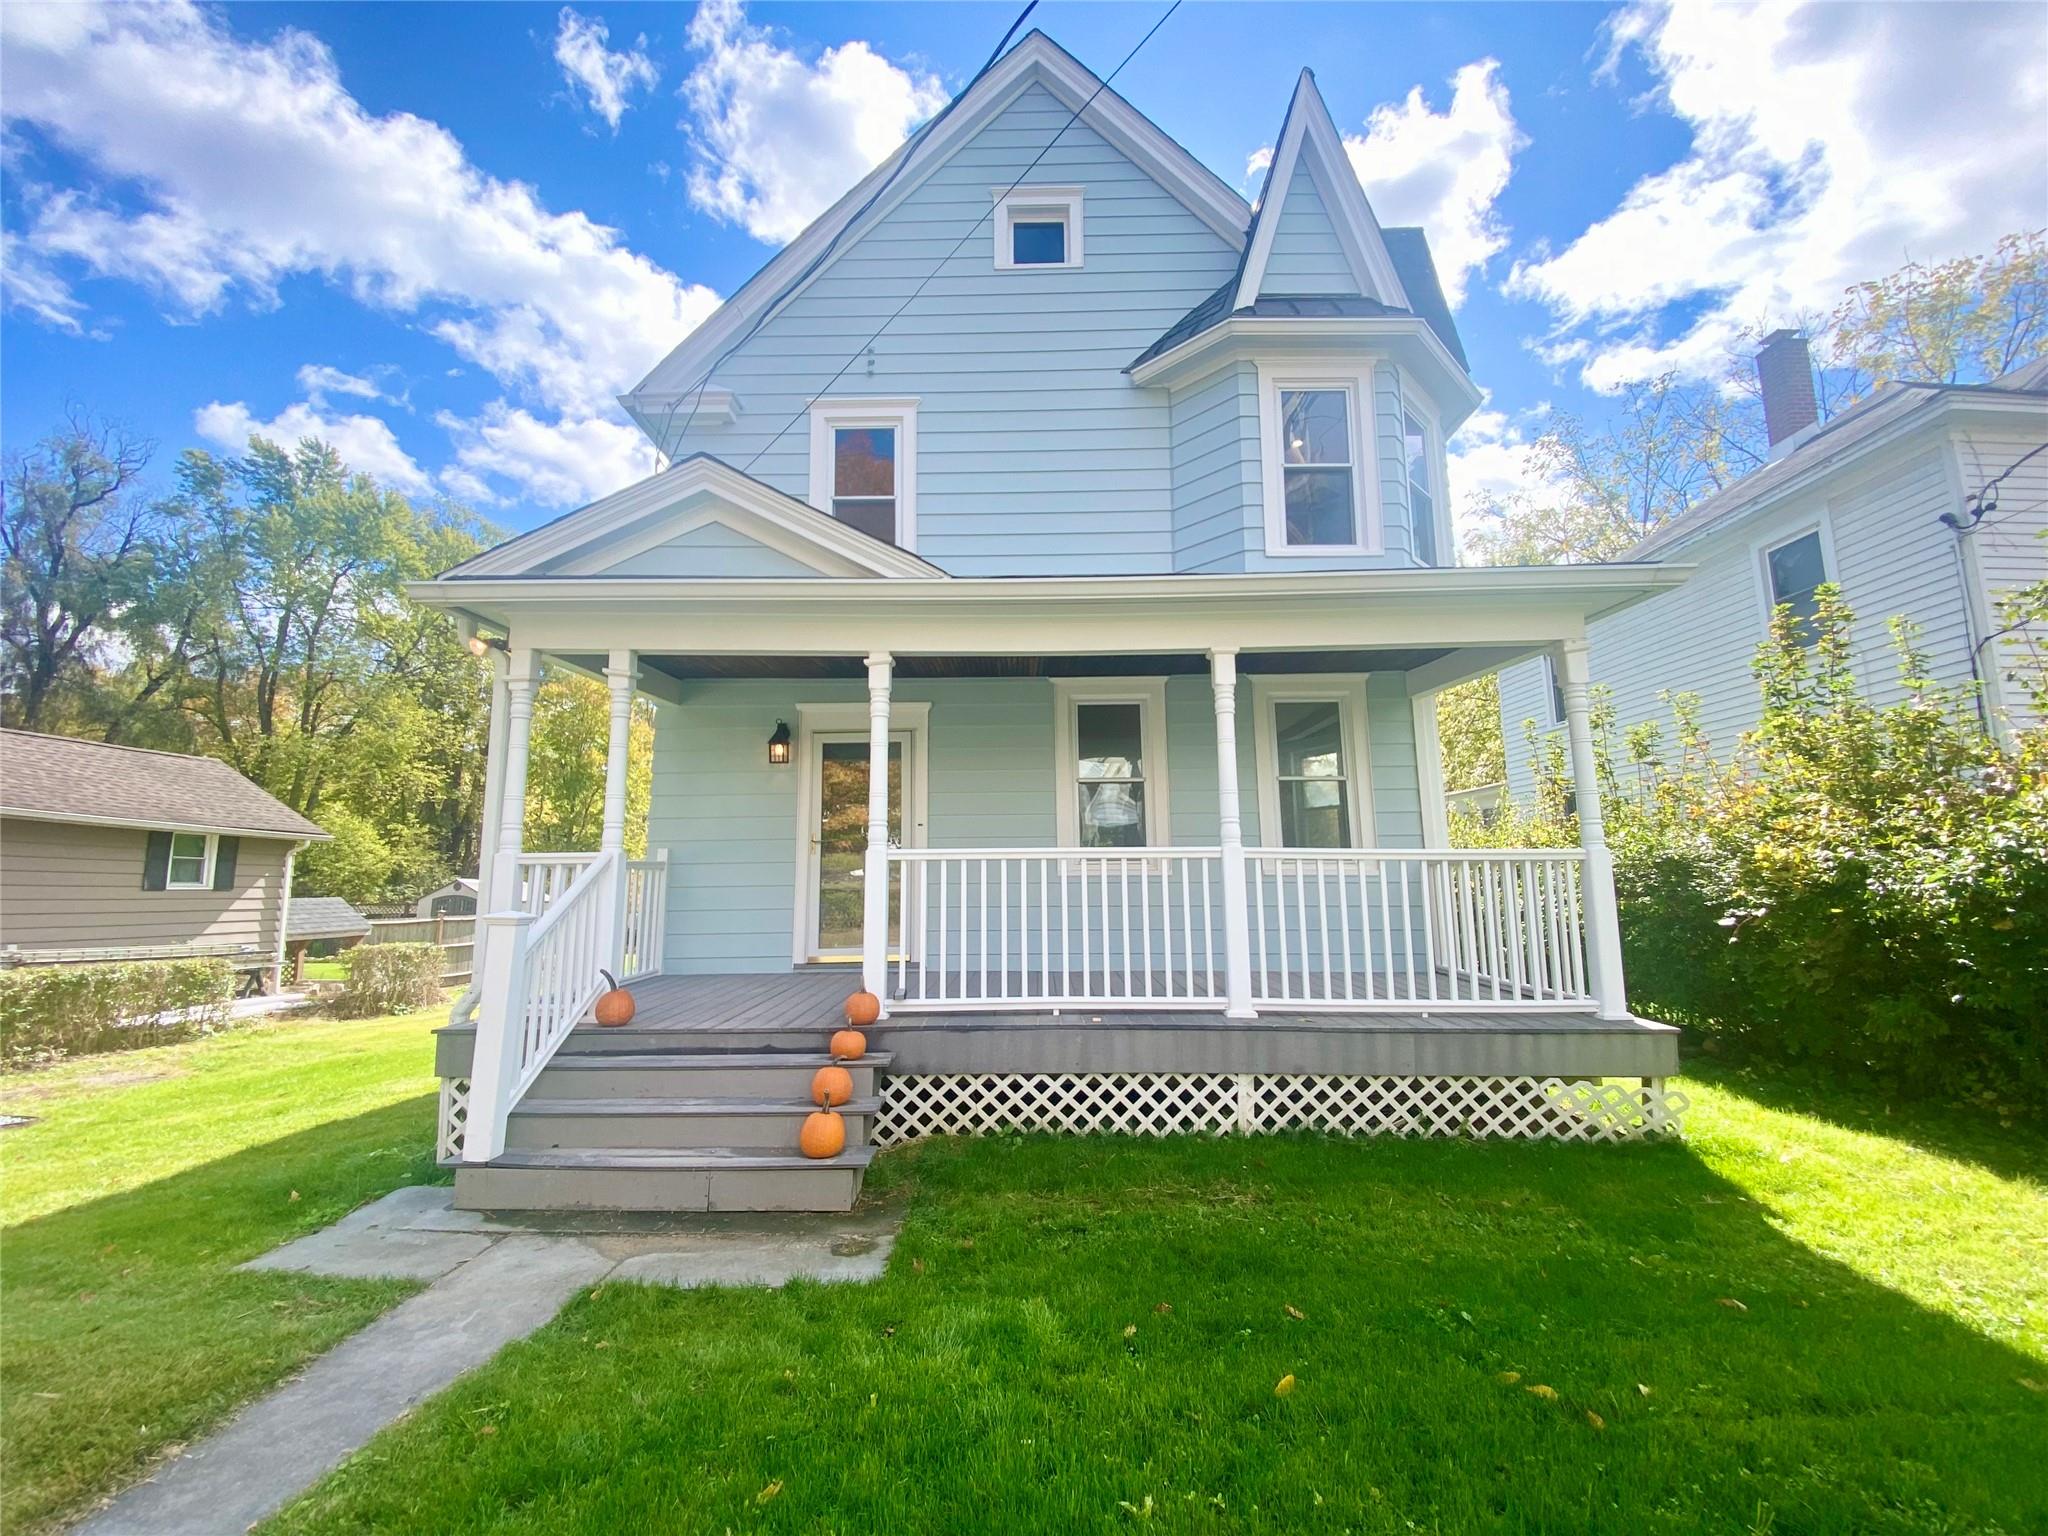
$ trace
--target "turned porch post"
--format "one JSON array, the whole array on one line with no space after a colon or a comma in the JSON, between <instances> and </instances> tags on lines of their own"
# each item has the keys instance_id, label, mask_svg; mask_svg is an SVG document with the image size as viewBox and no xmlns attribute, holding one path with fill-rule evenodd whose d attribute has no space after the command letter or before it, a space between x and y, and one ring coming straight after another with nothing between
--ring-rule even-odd
<instances>
[{"instance_id":1,"label":"turned porch post","mask_svg":"<svg viewBox=\"0 0 2048 1536\"><path fill-rule=\"evenodd\" d=\"M487 735L483 797L478 834L478 856L475 913L478 919L490 910L496 861L496 844L502 813L508 719L508 655L494 648L488 652L492 682ZM472 924L471 979L464 1000L471 1014L480 990L485 956L486 932L480 920Z\"/></svg>"},{"instance_id":2,"label":"turned porch post","mask_svg":"<svg viewBox=\"0 0 2048 1536\"><path fill-rule=\"evenodd\" d=\"M1226 1015L1233 1018L1255 1017L1251 993L1246 861L1243 843L1238 774L1238 752L1236 736L1236 651L1222 650L1210 652L1218 765L1218 795L1224 914Z\"/></svg>"},{"instance_id":3,"label":"turned porch post","mask_svg":"<svg viewBox=\"0 0 2048 1536\"><path fill-rule=\"evenodd\" d=\"M1583 858L1581 896L1584 919L1588 983L1602 1018L1629 1018L1625 992L1612 858L1605 840L1599 784L1590 723L1589 682L1586 640L1564 641L1553 647L1553 657L1564 698L1577 814Z\"/></svg>"},{"instance_id":4,"label":"turned porch post","mask_svg":"<svg viewBox=\"0 0 2048 1536\"><path fill-rule=\"evenodd\" d=\"M607 909L607 931L600 950L615 977L622 975L625 931L626 861L625 838L631 715L637 675L635 652L614 648L604 673L609 692L609 732L600 852L614 855L613 887Z\"/></svg>"},{"instance_id":5,"label":"turned porch post","mask_svg":"<svg viewBox=\"0 0 2048 1536\"><path fill-rule=\"evenodd\" d=\"M477 935L488 934L482 964L480 997L471 1074L470 1113L465 1127L463 1158L470 1162L488 1161L500 1152L512 1085L517 1070L516 1043L519 1022L510 1016L525 995L526 934L535 918L522 907L518 866L522 843L528 757L537 668L535 651L521 646L508 653L506 673L506 729L501 802L487 906L478 914Z\"/></svg>"},{"instance_id":6,"label":"turned porch post","mask_svg":"<svg viewBox=\"0 0 2048 1536\"><path fill-rule=\"evenodd\" d=\"M869 700L869 777L863 891L862 987L883 1002L883 1016L887 1017L888 897L888 807L892 658L888 652L878 652L867 657Z\"/></svg>"}]
</instances>

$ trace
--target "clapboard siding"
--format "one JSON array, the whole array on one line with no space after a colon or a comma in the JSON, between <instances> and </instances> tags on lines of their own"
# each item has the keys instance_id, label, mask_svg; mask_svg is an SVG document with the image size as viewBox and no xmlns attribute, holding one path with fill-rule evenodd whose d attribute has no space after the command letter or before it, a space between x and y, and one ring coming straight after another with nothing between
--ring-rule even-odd
<instances>
[{"instance_id":1,"label":"clapboard siding","mask_svg":"<svg viewBox=\"0 0 2048 1536\"><path fill-rule=\"evenodd\" d=\"M1249 364L1237 364L1176 394L1172 406L1172 458L1174 477L1174 569L1184 571L1241 571L1252 542L1264 538L1256 370Z\"/></svg>"},{"instance_id":2,"label":"clapboard siding","mask_svg":"<svg viewBox=\"0 0 2048 1536\"><path fill-rule=\"evenodd\" d=\"M668 850L671 863L667 967L686 972L780 970L790 963L797 888L797 797L801 764L772 769L765 763L765 743L778 718L796 724L799 704L859 703L866 693L853 682L760 680L687 683L680 701L658 703L648 846ZM1042 678L991 680L898 680L895 701L930 703L927 845L936 848L1055 846L1057 780L1053 756L1054 686ZM1167 680L1165 733L1171 840L1178 845L1213 845L1220 837L1212 693L1206 677L1188 675ZM1410 700L1400 676L1375 676L1368 685L1368 729L1377 841L1386 846L1421 846L1422 822ZM1239 767L1244 835L1249 846L1260 842L1253 713L1245 690L1239 714Z\"/></svg>"},{"instance_id":3,"label":"clapboard siding","mask_svg":"<svg viewBox=\"0 0 2048 1536\"><path fill-rule=\"evenodd\" d=\"M289 841L241 837L231 891L143 891L142 876L147 833L143 830L30 821L11 817L0 820L0 944L30 949L94 948L188 943L253 945L262 955L273 955L280 938L279 919Z\"/></svg>"},{"instance_id":4,"label":"clapboard siding","mask_svg":"<svg viewBox=\"0 0 2048 1536\"><path fill-rule=\"evenodd\" d=\"M1355 294L1360 290L1311 174L1298 173L1291 178L1260 289L1261 294Z\"/></svg>"},{"instance_id":5,"label":"clapboard siding","mask_svg":"<svg viewBox=\"0 0 2048 1536\"><path fill-rule=\"evenodd\" d=\"M755 578L812 577L819 574L796 559L772 549L723 524L712 523L696 528L607 567L605 574L612 576L677 576Z\"/></svg>"},{"instance_id":6,"label":"clapboard siding","mask_svg":"<svg viewBox=\"0 0 2048 1536\"><path fill-rule=\"evenodd\" d=\"M2013 622L2003 611L2006 598L2015 590L2048 579L2048 453L2036 452L2048 438L2048 433L1973 430L1959 438L1957 452L1966 488L1974 490L2002 474L2006 476L1996 489L1997 505L1969 535L1984 594L1982 610L1995 630ZM2024 663L2037 669L2048 656L2048 630L2036 623L2005 635L1985 650L1996 655L2001 674ZM2044 722L2023 689L2007 678L1997 694L2016 727L2031 728Z\"/></svg>"}]
</instances>

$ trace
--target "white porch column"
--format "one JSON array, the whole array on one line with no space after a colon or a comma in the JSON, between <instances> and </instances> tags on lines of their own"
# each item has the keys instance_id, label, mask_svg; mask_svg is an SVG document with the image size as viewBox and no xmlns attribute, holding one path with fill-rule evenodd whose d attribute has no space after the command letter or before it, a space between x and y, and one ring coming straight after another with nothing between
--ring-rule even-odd
<instances>
[{"instance_id":1,"label":"white porch column","mask_svg":"<svg viewBox=\"0 0 2048 1536\"><path fill-rule=\"evenodd\" d=\"M505 691L506 717L501 784L493 860L485 910L498 913L521 907L517 866L522 846L529 746L538 667L534 650L520 647L507 655Z\"/></svg>"},{"instance_id":2,"label":"white porch column","mask_svg":"<svg viewBox=\"0 0 2048 1536\"><path fill-rule=\"evenodd\" d=\"M890 653L878 652L867 657L870 747L866 848L864 865L862 987L883 1002L883 1016L887 1017L888 895L888 779L892 674L893 662Z\"/></svg>"},{"instance_id":3,"label":"white porch column","mask_svg":"<svg viewBox=\"0 0 2048 1536\"><path fill-rule=\"evenodd\" d=\"M507 657L505 692L505 731L499 815L486 904L480 910L476 935L485 942L478 979L481 986L471 1073L470 1109L464 1136L464 1161L485 1163L500 1152L517 1066L516 1045L521 1021L512 1017L515 1009L524 1012L526 935L535 918L521 908L518 867L522 843L528 757L537 668L532 648L516 648Z\"/></svg>"},{"instance_id":4,"label":"white porch column","mask_svg":"<svg viewBox=\"0 0 2048 1536\"><path fill-rule=\"evenodd\" d=\"M1582 891L1589 986L1602 1018L1628 1018L1611 855L1605 841L1599 785L1590 724L1588 645L1583 639L1554 645L1553 656L1564 698L1582 855Z\"/></svg>"},{"instance_id":5,"label":"white porch column","mask_svg":"<svg viewBox=\"0 0 2048 1536\"><path fill-rule=\"evenodd\" d=\"M494 648L488 653L492 680L488 721L483 795L479 826L476 913L479 919L490 910L496 859L496 843L502 818L505 761L509 711L507 654ZM480 920L473 924L471 982L456 1010L467 1018L479 993L485 960L486 930Z\"/></svg>"},{"instance_id":6,"label":"white porch column","mask_svg":"<svg viewBox=\"0 0 2048 1536\"><path fill-rule=\"evenodd\" d=\"M1238 751L1236 735L1236 651L1218 650L1210 652L1218 762L1218 792L1224 914L1226 1015L1233 1018L1255 1017L1251 994L1248 896L1238 777Z\"/></svg>"},{"instance_id":7,"label":"white porch column","mask_svg":"<svg viewBox=\"0 0 2048 1536\"><path fill-rule=\"evenodd\" d=\"M609 691L609 735L600 852L614 855L614 883L608 910L608 928L600 948L614 977L622 974L623 963L626 875L625 831L631 715L637 676L636 656L631 650L613 649L604 673Z\"/></svg>"}]
</instances>

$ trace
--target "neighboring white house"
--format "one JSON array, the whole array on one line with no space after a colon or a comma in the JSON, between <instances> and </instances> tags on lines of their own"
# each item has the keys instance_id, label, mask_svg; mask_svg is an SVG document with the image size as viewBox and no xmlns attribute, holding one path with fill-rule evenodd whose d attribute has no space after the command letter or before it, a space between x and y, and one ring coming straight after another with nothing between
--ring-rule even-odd
<instances>
[{"instance_id":1,"label":"neighboring white house","mask_svg":"<svg viewBox=\"0 0 2048 1536\"><path fill-rule=\"evenodd\" d=\"M1640 561L1684 560L1697 568L1690 583L1589 626L1591 677L1613 695L1617 728L1661 721L1669 744L1671 710L1659 695L1696 694L1702 725L1716 754L1725 755L1759 719L1762 698L1751 665L1778 603L1808 613L1816 586L1833 581L1856 616L1850 644L1859 682L1879 702L1901 696L1889 625L1895 615L1914 623L1936 680L1956 687L1980 681L1985 722L2000 733L2041 723L2008 674L2023 657L2048 647L2048 633L2007 629L2001 617L2002 596L2048 574L2048 362L2034 364L1986 385L1893 384L1819 425L1807 346L1795 333L1781 330L1767 339L1758 361L1773 455L1766 465L1642 540L1625 558ZM1552 662L1538 658L1502 670L1500 700L1511 795L1527 799L1536 783L1530 741L1562 730L1561 701Z\"/></svg>"}]
</instances>

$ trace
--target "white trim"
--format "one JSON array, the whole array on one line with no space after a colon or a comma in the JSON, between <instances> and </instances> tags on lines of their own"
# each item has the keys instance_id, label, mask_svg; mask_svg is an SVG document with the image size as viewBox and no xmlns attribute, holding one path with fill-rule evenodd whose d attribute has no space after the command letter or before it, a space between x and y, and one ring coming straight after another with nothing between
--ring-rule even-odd
<instances>
[{"instance_id":1,"label":"white trim","mask_svg":"<svg viewBox=\"0 0 2048 1536\"><path fill-rule=\"evenodd\" d=\"M793 964L807 964L814 958L812 939L816 932L817 891L810 860L811 828L818 817L818 788L812 767L817 737L838 736L867 741L869 725L869 704L865 700L799 703L795 706L797 725L792 763L798 773L794 839L795 882L791 957ZM910 775L909 796L903 810L903 846L919 848L927 845L929 814L929 736L930 702L891 701L891 738L906 737L905 766Z\"/></svg>"},{"instance_id":2,"label":"white trim","mask_svg":"<svg viewBox=\"0 0 2048 1536\"><path fill-rule=\"evenodd\" d=\"M895 476L896 547L913 553L916 547L917 415L919 400L915 397L818 397L811 402L809 414L809 504L836 524L839 520L832 514L834 455L834 432L841 429L887 427L896 431Z\"/></svg>"},{"instance_id":3,"label":"white trim","mask_svg":"<svg viewBox=\"0 0 2048 1536\"><path fill-rule=\"evenodd\" d=\"M1839 569L1828 515L1825 509L1817 509L1813 513L1790 522L1775 531L1752 538L1749 545L1763 632L1768 635L1776 604L1769 569L1769 554L1810 534L1818 537L1823 563L1822 584L1839 583Z\"/></svg>"},{"instance_id":4,"label":"white trim","mask_svg":"<svg viewBox=\"0 0 2048 1536\"><path fill-rule=\"evenodd\" d=\"M223 835L297 843L331 840L331 835L321 830L314 833L210 824L177 823L156 819L143 819L60 812L0 805L0 818L71 825Z\"/></svg>"},{"instance_id":5,"label":"white trim","mask_svg":"<svg viewBox=\"0 0 2048 1536\"><path fill-rule=\"evenodd\" d=\"M1567 724L1568 711L1564 708L1562 682L1558 675L1554 656L1546 650L1540 657L1542 667L1543 713L1539 722L1546 730L1561 728Z\"/></svg>"},{"instance_id":6,"label":"white trim","mask_svg":"<svg viewBox=\"0 0 2048 1536\"><path fill-rule=\"evenodd\" d=\"M1436 692L1416 692L1411 695L1411 702L1418 776L1418 787L1422 802L1425 848L1444 849L1450 845L1448 816L1449 802L1443 780L1441 740Z\"/></svg>"},{"instance_id":7,"label":"white trim","mask_svg":"<svg viewBox=\"0 0 2048 1536\"><path fill-rule=\"evenodd\" d=\"M906 145L885 159L677 345L621 402L656 442L660 424L638 405L643 396L658 399L693 389L718 357L756 321L764 321L803 292L858 242L858 234L886 216L973 136L1033 85L1040 85L1225 240L1240 249L1252 215L1244 199L1077 60L1035 30L1018 42L914 149ZM860 210L887 182L888 190L863 217ZM894 174L907 153L911 162ZM819 262L830 247L832 258Z\"/></svg>"},{"instance_id":8,"label":"white trim","mask_svg":"<svg viewBox=\"0 0 2048 1536\"><path fill-rule=\"evenodd\" d=\"M1423 428L1424 450L1430 481L1428 489L1432 501L1434 530L1438 566L1458 564L1455 542L1455 521L1448 505L1447 450L1437 411L1422 395L1409 389L1404 374L1399 379L1398 396L1403 417L1401 424L1403 480L1407 486L1406 418L1412 414ZM1414 554L1414 509L1411 495L1408 500L1410 527L1410 550Z\"/></svg>"},{"instance_id":9,"label":"white trim","mask_svg":"<svg viewBox=\"0 0 2048 1536\"><path fill-rule=\"evenodd\" d=\"M187 831L171 831L166 866L165 891L206 891L212 888L218 851L218 834ZM178 881L172 872L179 858L176 845L178 837L203 837L202 867L200 877L195 881Z\"/></svg>"},{"instance_id":10,"label":"white trim","mask_svg":"<svg viewBox=\"0 0 2048 1536\"><path fill-rule=\"evenodd\" d=\"M1304 69L1299 76L1280 144L1276 145L1233 308L1244 308L1258 298L1289 190L1306 151L1312 181L1363 295L1400 309L1412 308L1387 249L1379 225L1348 158L1340 136L1309 70Z\"/></svg>"},{"instance_id":11,"label":"white trim","mask_svg":"<svg viewBox=\"0 0 2048 1536\"><path fill-rule=\"evenodd\" d=\"M1371 778L1366 674L1271 675L1257 674L1249 678L1253 703L1255 772L1259 809L1259 849L1280 849L1281 821L1277 757L1277 704L1296 702L1330 702L1338 705L1349 803L1351 850L1377 847L1376 816Z\"/></svg>"},{"instance_id":12,"label":"white trim","mask_svg":"<svg viewBox=\"0 0 2048 1536\"><path fill-rule=\"evenodd\" d=\"M1360 350L1418 349L1405 366L1420 372L1425 364L1448 407L1463 407L1447 412L1447 431L1464 421L1483 401L1483 394L1424 319L1411 316L1349 317L1320 318L1247 315L1228 318L1127 370L1134 384L1181 389L1237 361L1276 356L1282 352L1305 357L1330 356L1343 365L1356 363Z\"/></svg>"},{"instance_id":13,"label":"white trim","mask_svg":"<svg viewBox=\"0 0 2048 1536\"><path fill-rule=\"evenodd\" d=\"M1139 705L1143 772L1146 847L1172 847L1166 736L1166 679L1133 677L1054 679L1055 827L1059 847L1080 848L1077 706L1084 703L1135 703Z\"/></svg>"},{"instance_id":14,"label":"white trim","mask_svg":"<svg viewBox=\"0 0 2048 1536\"><path fill-rule=\"evenodd\" d=\"M1332 555L1376 555L1383 551L1384 539L1373 392L1374 376L1371 364L1350 368L1318 368L1312 363L1260 359L1257 369L1266 555L1278 558L1315 558ZM1354 539L1338 544L1290 544L1287 539L1280 394L1300 390L1342 390L1350 400L1349 421L1353 501Z\"/></svg>"},{"instance_id":15,"label":"white trim","mask_svg":"<svg viewBox=\"0 0 2048 1536\"><path fill-rule=\"evenodd\" d=\"M1013 188L993 188L994 212L992 219L994 269L1019 272L1076 270L1084 266L1083 209L1085 188L1073 186L1020 186ZM1013 226L1021 216L1027 222L1050 222L1054 215L1064 228L1064 259L1056 263L1016 263L1011 235Z\"/></svg>"}]
</instances>

